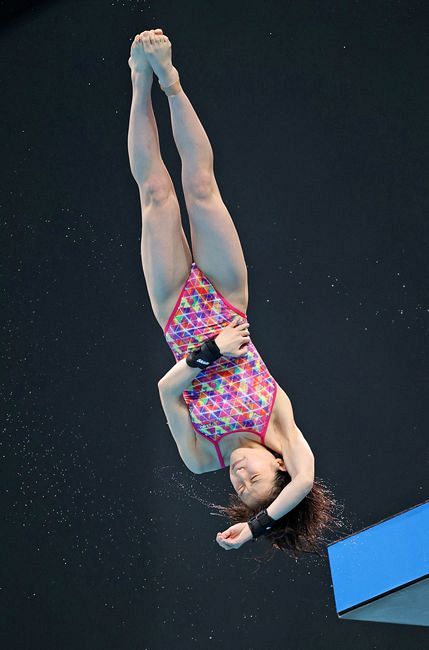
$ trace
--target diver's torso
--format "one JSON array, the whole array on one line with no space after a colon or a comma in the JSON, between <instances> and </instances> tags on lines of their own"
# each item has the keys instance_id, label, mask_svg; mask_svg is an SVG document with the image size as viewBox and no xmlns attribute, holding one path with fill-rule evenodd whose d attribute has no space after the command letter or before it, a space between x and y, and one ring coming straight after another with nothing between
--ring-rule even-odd
<instances>
[{"instance_id":1,"label":"diver's torso","mask_svg":"<svg viewBox=\"0 0 429 650\"><path fill-rule=\"evenodd\" d=\"M207 472L229 466L229 459L233 450L249 443L262 445L281 454L281 437L276 423L283 392L269 371L251 339L247 346L245 355L237 358L221 357L197 376L183 393L197 437L197 442L205 459L209 458ZM194 262L190 272L164 329L165 338L177 361L181 360L197 345L207 338L213 337L238 314L243 321L247 320L246 314L241 312L222 296Z\"/></svg>"},{"instance_id":2,"label":"diver's torso","mask_svg":"<svg viewBox=\"0 0 429 650\"><path fill-rule=\"evenodd\" d=\"M276 396L264 440L264 446L273 451L282 454L282 444L285 434L280 425L280 413L287 395L276 381L277 390ZM251 432L241 432L236 434L232 433L224 437L217 442L226 467L230 466L230 456L233 450L245 446L247 441L255 443L261 444L260 436ZM198 446L204 450L204 457L210 459L202 473L214 471L221 469L216 451L210 441L200 435L196 432Z\"/></svg>"}]
</instances>

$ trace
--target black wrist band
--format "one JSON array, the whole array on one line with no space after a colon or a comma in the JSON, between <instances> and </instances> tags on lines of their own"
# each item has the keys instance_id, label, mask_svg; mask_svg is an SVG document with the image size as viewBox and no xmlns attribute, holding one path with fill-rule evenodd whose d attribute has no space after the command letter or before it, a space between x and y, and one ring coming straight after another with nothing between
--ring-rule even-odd
<instances>
[{"instance_id":1,"label":"black wrist band","mask_svg":"<svg viewBox=\"0 0 429 650\"><path fill-rule=\"evenodd\" d=\"M205 344L213 355L213 360L215 360L221 356L221 353L214 339L215 338L211 339L206 339Z\"/></svg>"},{"instance_id":2,"label":"black wrist band","mask_svg":"<svg viewBox=\"0 0 429 650\"><path fill-rule=\"evenodd\" d=\"M221 353L214 339L208 339L195 348L187 355L186 360L187 365L191 367L197 367L204 369L211 365L214 361L220 357Z\"/></svg>"},{"instance_id":3,"label":"black wrist band","mask_svg":"<svg viewBox=\"0 0 429 650\"><path fill-rule=\"evenodd\" d=\"M249 519L248 524L252 533L253 538L256 538L267 533L271 530L275 520L269 516L266 509L264 509Z\"/></svg>"}]
</instances>

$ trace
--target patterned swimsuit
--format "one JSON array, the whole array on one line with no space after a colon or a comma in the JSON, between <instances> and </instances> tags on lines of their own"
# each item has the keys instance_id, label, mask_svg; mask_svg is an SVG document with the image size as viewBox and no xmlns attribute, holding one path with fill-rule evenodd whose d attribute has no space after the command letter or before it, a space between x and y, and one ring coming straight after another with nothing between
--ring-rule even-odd
<instances>
[{"instance_id":1,"label":"patterned swimsuit","mask_svg":"<svg viewBox=\"0 0 429 650\"><path fill-rule=\"evenodd\" d=\"M226 466L219 448L219 440L225 436L237 432L251 432L259 435L263 445L277 390L277 385L251 340L247 347L247 354L241 357L229 358L222 356L196 376L188 389L182 393L189 410L191 420L197 433L209 440L215 446L221 468ZM247 322L246 314L233 307L219 292L197 266L193 261L190 273L182 289L164 330L166 340L178 362L206 339L215 336L238 314Z\"/></svg>"}]
</instances>

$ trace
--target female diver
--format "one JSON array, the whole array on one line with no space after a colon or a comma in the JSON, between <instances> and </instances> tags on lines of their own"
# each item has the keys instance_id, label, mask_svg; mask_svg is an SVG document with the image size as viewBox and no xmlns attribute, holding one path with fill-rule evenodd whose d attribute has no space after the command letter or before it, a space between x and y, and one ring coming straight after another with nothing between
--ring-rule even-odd
<instances>
[{"instance_id":1,"label":"female diver","mask_svg":"<svg viewBox=\"0 0 429 650\"><path fill-rule=\"evenodd\" d=\"M275 548L292 551L315 552L323 530L333 521L331 492L315 479L313 453L295 421L290 399L271 375L250 338L246 312L248 300L247 269L238 233L220 194L213 170L213 152L207 135L190 101L181 86L178 71L172 64L171 42L160 28L137 34L132 44L129 59L133 93L129 120L128 147L131 172L138 185L142 212L141 256L143 269L153 312L175 357L175 364L158 383L160 399L181 457L191 472L200 474L229 466L229 475L234 491L229 508L222 508L235 523L216 537L218 544L226 550L238 548L247 541L265 534ZM192 255L182 226L179 205L171 178L161 157L157 128L151 101L153 71L157 75L160 86L168 98L174 139L181 157L183 190L191 227Z\"/></svg>"}]
</instances>

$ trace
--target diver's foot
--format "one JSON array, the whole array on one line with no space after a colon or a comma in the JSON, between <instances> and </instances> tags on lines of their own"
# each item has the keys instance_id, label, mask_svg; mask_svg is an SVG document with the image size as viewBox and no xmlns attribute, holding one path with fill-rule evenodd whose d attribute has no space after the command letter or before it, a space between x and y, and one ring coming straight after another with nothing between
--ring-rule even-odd
<instances>
[{"instance_id":1,"label":"diver's foot","mask_svg":"<svg viewBox=\"0 0 429 650\"><path fill-rule=\"evenodd\" d=\"M136 35L131 46L130 55L128 60L128 64L132 72L146 73L148 75L153 76L152 67L147 59L143 45L142 33ZM162 34L161 28L153 31L157 34Z\"/></svg>"},{"instance_id":2,"label":"diver's foot","mask_svg":"<svg viewBox=\"0 0 429 650\"><path fill-rule=\"evenodd\" d=\"M160 85L163 89L173 84L179 80L179 75L177 70L172 64L172 45L168 37L163 34L161 29L142 31L143 48L148 61L159 80Z\"/></svg>"}]
</instances>

